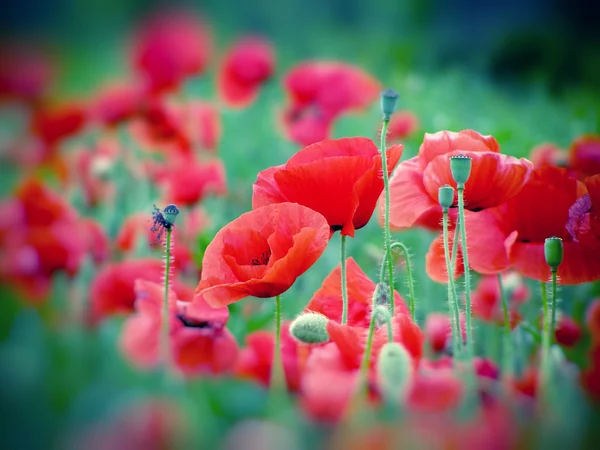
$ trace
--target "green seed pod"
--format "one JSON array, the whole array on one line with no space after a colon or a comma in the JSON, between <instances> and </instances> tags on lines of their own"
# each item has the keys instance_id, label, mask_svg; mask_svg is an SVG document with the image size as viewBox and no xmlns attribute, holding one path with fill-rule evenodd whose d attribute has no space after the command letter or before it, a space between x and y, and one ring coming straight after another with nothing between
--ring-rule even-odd
<instances>
[{"instance_id":1,"label":"green seed pod","mask_svg":"<svg viewBox=\"0 0 600 450\"><path fill-rule=\"evenodd\" d=\"M470 175L472 164L471 158L467 156L463 155L459 155L450 157L450 166L452 175L457 184L459 188L462 188L467 181Z\"/></svg>"},{"instance_id":2,"label":"green seed pod","mask_svg":"<svg viewBox=\"0 0 600 450\"><path fill-rule=\"evenodd\" d=\"M445 212L453 205L454 201L454 193L455 191L453 187L449 185L444 185L439 188L438 193L438 200Z\"/></svg>"},{"instance_id":3,"label":"green seed pod","mask_svg":"<svg viewBox=\"0 0 600 450\"><path fill-rule=\"evenodd\" d=\"M545 240L544 249L545 258L547 263L551 268L555 271L562 262L563 258L563 246L562 239L557 237L550 237Z\"/></svg>"},{"instance_id":4,"label":"green seed pod","mask_svg":"<svg viewBox=\"0 0 600 450\"><path fill-rule=\"evenodd\" d=\"M164 208L163 213L165 220L170 224L168 225L173 225L179 212L180 212L176 205L172 204L168 205Z\"/></svg>"},{"instance_id":5,"label":"green seed pod","mask_svg":"<svg viewBox=\"0 0 600 450\"><path fill-rule=\"evenodd\" d=\"M383 111L384 120L389 121L391 116L396 109L397 102L399 95L395 90L391 89L386 89L385 91L381 92L380 97L381 105L382 113Z\"/></svg>"},{"instance_id":6,"label":"green seed pod","mask_svg":"<svg viewBox=\"0 0 600 450\"><path fill-rule=\"evenodd\" d=\"M327 329L328 318L322 314L310 312L307 312L297 317L291 324L289 330L291 336L298 341L307 344L318 344L327 342L330 340Z\"/></svg>"},{"instance_id":7,"label":"green seed pod","mask_svg":"<svg viewBox=\"0 0 600 450\"><path fill-rule=\"evenodd\" d=\"M378 383L383 394L386 399L393 402L402 399L406 393L412 379L413 371L411 358L404 346L395 342L390 342L383 345L378 357L377 373Z\"/></svg>"}]
</instances>

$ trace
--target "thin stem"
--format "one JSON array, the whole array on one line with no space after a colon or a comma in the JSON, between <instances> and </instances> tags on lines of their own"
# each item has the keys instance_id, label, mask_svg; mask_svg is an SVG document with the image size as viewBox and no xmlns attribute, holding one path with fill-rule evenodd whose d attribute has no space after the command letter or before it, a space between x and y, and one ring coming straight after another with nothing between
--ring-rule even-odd
<instances>
[{"instance_id":1,"label":"thin stem","mask_svg":"<svg viewBox=\"0 0 600 450\"><path fill-rule=\"evenodd\" d=\"M459 216L463 261L465 280L465 290L466 304L465 311L466 333L467 348L469 361L473 358L474 354L473 349L473 342L471 318L471 295L470 272L468 259L467 242L464 209L464 185L458 186L458 200Z\"/></svg>"},{"instance_id":2,"label":"thin stem","mask_svg":"<svg viewBox=\"0 0 600 450\"><path fill-rule=\"evenodd\" d=\"M166 228L165 257L164 291L163 298L162 324L161 329L162 333L161 338L161 342L163 359L163 363L167 369L171 363L170 340L170 328L169 305L169 285L171 256L171 239L172 227Z\"/></svg>"},{"instance_id":3,"label":"thin stem","mask_svg":"<svg viewBox=\"0 0 600 450\"><path fill-rule=\"evenodd\" d=\"M504 325L503 332L504 330L503 355L503 368L502 372L504 376L509 377L512 375L513 369L513 363L512 348L510 338L511 332L508 301L503 285L501 273L497 274L500 296L503 311Z\"/></svg>"},{"instance_id":4,"label":"thin stem","mask_svg":"<svg viewBox=\"0 0 600 450\"><path fill-rule=\"evenodd\" d=\"M372 345L376 319L376 314L373 314L371 318L369 330L366 343L365 350L361 364L360 372L361 376L361 380L366 380L368 377L368 369Z\"/></svg>"},{"instance_id":5,"label":"thin stem","mask_svg":"<svg viewBox=\"0 0 600 450\"><path fill-rule=\"evenodd\" d=\"M541 384L541 394L540 398L543 402L546 397L549 384L550 370L550 324L551 317L550 317L548 309L548 304L546 283L542 282L541 286L542 290L543 314L542 346L541 351L540 372Z\"/></svg>"},{"instance_id":6,"label":"thin stem","mask_svg":"<svg viewBox=\"0 0 600 450\"><path fill-rule=\"evenodd\" d=\"M347 323L348 307L347 281L346 264L346 236L341 233L341 282L342 304L342 315L341 322L343 326Z\"/></svg>"},{"instance_id":7,"label":"thin stem","mask_svg":"<svg viewBox=\"0 0 600 450\"><path fill-rule=\"evenodd\" d=\"M552 290L551 317L550 336L553 337L554 335L556 323L556 313L557 291L557 270L552 268Z\"/></svg>"},{"instance_id":8,"label":"thin stem","mask_svg":"<svg viewBox=\"0 0 600 450\"><path fill-rule=\"evenodd\" d=\"M393 242L390 247L392 251L396 248L400 248L404 255L406 263L406 269L408 281L409 295L409 309L411 316L412 320L415 321L415 307L414 284L408 248L401 242ZM382 283L386 281L384 279L385 275L385 271L387 268L387 254L384 254L384 259L383 263L381 267L380 280Z\"/></svg>"},{"instance_id":9,"label":"thin stem","mask_svg":"<svg viewBox=\"0 0 600 450\"><path fill-rule=\"evenodd\" d=\"M388 273L388 278L390 290L390 312L393 317L395 309L394 298L393 266L393 262L391 256L391 242L390 221L389 217L390 213L390 199L389 178L387 165L386 144L386 138L389 121L384 119L381 132L381 137L380 150L382 161L382 168L384 185L385 197L384 222L385 249Z\"/></svg>"},{"instance_id":10,"label":"thin stem","mask_svg":"<svg viewBox=\"0 0 600 450\"><path fill-rule=\"evenodd\" d=\"M459 344L462 338L462 334L460 328L460 320L457 295L454 283L454 269L451 263L448 238L448 212L443 210L443 241L445 257L448 275L448 297L450 320L451 318L452 333L453 355L457 356L460 346ZM456 249L456 240L453 245Z\"/></svg>"},{"instance_id":11,"label":"thin stem","mask_svg":"<svg viewBox=\"0 0 600 450\"><path fill-rule=\"evenodd\" d=\"M275 416L279 413L286 394L286 382L284 368L282 363L281 344L281 302L280 295L275 296L275 343L273 351L273 355L271 371L268 410L269 414Z\"/></svg>"},{"instance_id":12,"label":"thin stem","mask_svg":"<svg viewBox=\"0 0 600 450\"><path fill-rule=\"evenodd\" d=\"M451 264L453 269L453 271L456 266L457 253L459 242L459 236L460 228L458 220L457 220L455 224L455 231L453 245L452 251Z\"/></svg>"}]
</instances>

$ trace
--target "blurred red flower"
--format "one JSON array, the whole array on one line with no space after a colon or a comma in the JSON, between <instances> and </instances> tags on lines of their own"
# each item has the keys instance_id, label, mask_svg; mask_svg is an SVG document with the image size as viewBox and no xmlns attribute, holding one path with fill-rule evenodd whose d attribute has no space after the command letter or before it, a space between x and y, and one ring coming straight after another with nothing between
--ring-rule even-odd
<instances>
[{"instance_id":1,"label":"blurred red flower","mask_svg":"<svg viewBox=\"0 0 600 450\"><path fill-rule=\"evenodd\" d=\"M328 244L330 233L326 219L320 214L299 204L289 203L278 203L253 210L240 216L220 230L206 249L202 265L202 277L197 288L209 304L215 307L227 305L248 296L267 298L281 294L291 287L297 277L306 271L320 256Z\"/></svg>"},{"instance_id":2,"label":"blurred red flower","mask_svg":"<svg viewBox=\"0 0 600 450\"><path fill-rule=\"evenodd\" d=\"M96 275L90 287L90 318L93 323L100 321L107 316L133 312L136 296L134 288L137 279L160 282L165 274L162 261L154 259L138 259L110 263L100 270ZM191 300L193 293L192 289L174 280L173 287L179 299L186 301Z\"/></svg>"},{"instance_id":3,"label":"blurred red flower","mask_svg":"<svg viewBox=\"0 0 600 450\"><path fill-rule=\"evenodd\" d=\"M539 145L538 145L531 150L529 158L533 163L535 168L546 166L560 166L562 167L567 165L567 154L558 146L552 143L544 143Z\"/></svg>"},{"instance_id":4,"label":"blurred red flower","mask_svg":"<svg viewBox=\"0 0 600 450\"><path fill-rule=\"evenodd\" d=\"M92 106L92 113L93 118L102 124L109 127L118 125L129 120L139 114L143 108L145 100L143 90L133 83L126 84L115 84L108 86L101 91L95 100Z\"/></svg>"},{"instance_id":5,"label":"blurred red flower","mask_svg":"<svg viewBox=\"0 0 600 450\"><path fill-rule=\"evenodd\" d=\"M368 328L370 324L370 318L373 296L376 286L355 261L351 256L346 262L347 276L348 310L348 325L353 326ZM324 280L320 289L316 291L305 310L322 314L332 321L341 323L342 307L341 282L341 265L338 265ZM408 314L408 310L403 300L397 292L395 292L395 304L397 313Z\"/></svg>"},{"instance_id":6,"label":"blurred red flower","mask_svg":"<svg viewBox=\"0 0 600 450\"><path fill-rule=\"evenodd\" d=\"M388 126L387 138L388 142L393 142L400 141L416 132L419 127L419 122L417 116L410 111L397 111L392 116Z\"/></svg>"},{"instance_id":7,"label":"blurred red flower","mask_svg":"<svg viewBox=\"0 0 600 450\"><path fill-rule=\"evenodd\" d=\"M402 229L417 225L439 230L442 216L442 209L438 201L438 188L445 185L457 186L450 171L450 157L460 154L470 157L472 161L471 175L465 186L465 208L474 212L500 205L516 195L528 179L533 165L527 160L500 154L498 144L492 136L483 136L472 130L457 132L442 131L434 134L426 134L417 156L401 163L390 180L390 224L393 228ZM456 212L453 207L450 211L454 217ZM383 199L379 202L381 211L383 207Z\"/></svg>"},{"instance_id":8,"label":"blurred red flower","mask_svg":"<svg viewBox=\"0 0 600 450\"><path fill-rule=\"evenodd\" d=\"M472 269L482 273L493 273L503 271L510 266L525 276L541 281L547 281L550 276L550 269L545 260L544 253L544 240L555 235L563 240L564 254L563 262L558 269L558 276L562 284L576 284L600 279L600 258L598 258L598 241L585 242L576 242L567 229L571 206L587 193L584 184L570 177L565 169L553 167L543 167L534 170L530 179L519 194L503 205L486 211L468 214L466 220L469 237L469 258Z\"/></svg>"},{"instance_id":9,"label":"blurred red flower","mask_svg":"<svg viewBox=\"0 0 600 450\"><path fill-rule=\"evenodd\" d=\"M135 68L143 77L149 91L153 93L161 93L172 90L177 89L186 78L201 74L207 66L211 51L212 44L210 35L204 23L191 12L171 10L156 14L146 21L138 31L134 44L132 57Z\"/></svg>"},{"instance_id":10,"label":"blurred red flower","mask_svg":"<svg viewBox=\"0 0 600 450\"><path fill-rule=\"evenodd\" d=\"M204 373L212 373L216 374L230 371L234 367L238 351L236 340L225 327L229 314L227 308L211 308L201 297L195 297L193 303L177 302L174 291L169 290L170 342L174 366L185 375L189 376ZM143 368L152 368L160 363L160 338L162 319L163 285L139 279L135 281L135 305L136 313L129 317L123 328L121 346L126 356L136 365Z\"/></svg>"},{"instance_id":11,"label":"blurred red flower","mask_svg":"<svg viewBox=\"0 0 600 450\"><path fill-rule=\"evenodd\" d=\"M243 108L249 106L255 99L262 84L273 75L275 62L272 47L267 41L257 37L247 37L235 43L226 55L217 75L217 88L221 99L229 106L233 108Z\"/></svg>"},{"instance_id":12,"label":"blurred red flower","mask_svg":"<svg viewBox=\"0 0 600 450\"><path fill-rule=\"evenodd\" d=\"M487 275L482 277L472 295L472 307L473 315L481 320L493 322L499 324L504 324L504 319L501 296L497 276L493 275ZM515 327L521 319L518 311L519 305L527 300L530 294L528 289L521 278L517 273L507 273L502 275L503 286L508 304L509 318L511 328Z\"/></svg>"},{"instance_id":13,"label":"blurred red flower","mask_svg":"<svg viewBox=\"0 0 600 450\"><path fill-rule=\"evenodd\" d=\"M332 123L342 114L353 111L365 109L379 97L380 85L377 81L357 67L337 62L312 61L303 63L293 68L285 77L283 84L289 96L290 103L283 112L283 124L286 135L293 141L301 145L309 145L328 138Z\"/></svg>"},{"instance_id":14,"label":"blurred red flower","mask_svg":"<svg viewBox=\"0 0 600 450\"><path fill-rule=\"evenodd\" d=\"M568 213L569 217L566 226L566 228L573 240L585 246L594 247L600 251L600 174L585 179L585 184L587 191L584 195L578 198L570 208Z\"/></svg>"},{"instance_id":15,"label":"blurred red flower","mask_svg":"<svg viewBox=\"0 0 600 450\"><path fill-rule=\"evenodd\" d=\"M424 328L425 338L431 348L435 353L439 353L451 348L452 342L452 331L451 320L448 314L433 312L427 315ZM459 316L461 332L461 343L466 340L465 318L463 312Z\"/></svg>"},{"instance_id":16,"label":"blurred red flower","mask_svg":"<svg viewBox=\"0 0 600 450\"><path fill-rule=\"evenodd\" d=\"M10 99L17 99L34 103L40 100L44 96L53 77L55 70L53 63L46 54L42 53L39 49L24 45L4 45L0 50L0 100L7 98Z\"/></svg>"},{"instance_id":17,"label":"blurred red flower","mask_svg":"<svg viewBox=\"0 0 600 450\"><path fill-rule=\"evenodd\" d=\"M587 177L600 174L600 135L589 134L591 135L585 135L577 139L571 144L569 152L569 167L576 172L579 178L583 180Z\"/></svg>"},{"instance_id":18,"label":"blurred red flower","mask_svg":"<svg viewBox=\"0 0 600 450\"><path fill-rule=\"evenodd\" d=\"M571 347L577 344L582 335L582 331L578 323L570 317L561 314L557 320L554 332L555 339L557 343L565 347Z\"/></svg>"},{"instance_id":19,"label":"blurred red flower","mask_svg":"<svg viewBox=\"0 0 600 450\"><path fill-rule=\"evenodd\" d=\"M87 111L79 105L75 104L65 104L61 105L41 105L34 110L31 120L31 132L40 138L45 145L51 150L64 139L71 137L80 131L85 125L87 118Z\"/></svg>"},{"instance_id":20,"label":"blurred red flower","mask_svg":"<svg viewBox=\"0 0 600 450\"><path fill-rule=\"evenodd\" d=\"M289 201L304 205L324 215L333 231L341 230L342 235L354 236L354 231L366 225L371 217L378 198L383 189L383 179L381 178L382 162L378 149L370 139L359 137L334 140L326 140L306 147L298 152L284 165L269 168L259 173L253 188L253 208L257 208L265 205ZM400 144L387 149L388 172L391 172L401 156L403 148Z\"/></svg>"}]
</instances>

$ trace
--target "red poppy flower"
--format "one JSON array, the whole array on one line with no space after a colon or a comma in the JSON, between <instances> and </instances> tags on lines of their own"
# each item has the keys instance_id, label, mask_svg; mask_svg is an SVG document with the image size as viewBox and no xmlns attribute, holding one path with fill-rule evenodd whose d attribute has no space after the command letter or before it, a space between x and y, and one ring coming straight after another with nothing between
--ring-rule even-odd
<instances>
[{"instance_id":1,"label":"red poppy flower","mask_svg":"<svg viewBox=\"0 0 600 450\"><path fill-rule=\"evenodd\" d=\"M262 84L273 75L274 67L274 55L270 44L261 38L253 37L248 37L237 42L228 52L219 71L217 78L217 86L220 97L229 106L233 108L241 108L249 106L255 99Z\"/></svg>"},{"instance_id":2,"label":"red poppy flower","mask_svg":"<svg viewBox=\"0 0 600 450\"><path fill-rule=\"evenodd\" d=\"M433 313L428 314L425 324L424 332L426 341L428 341L431 348L435 353L442 352L451 346L452 336L452 329L450 317L446 314L433 312ZM463 341L466 340L466 330L464 320L464 314L460 314L460 318L461 332Z\"/></svg>"},{"instance_id":3,"label":"red poppy flower","mask_svg":"<svg viewBox=\"0 0 600 450\"><path fill-rule=\"evenodd\" d=\"M429 370L418 375L413 381L407 400L407 406L414 412L429 413L433 412L448 411L458 406L462 398L463 390L462 382L453 374L451 369L438 369L436 370Z\"/></svg>"},{"instance_id":4,"label":"red poppy flower","mask_svg":"<svg viewBox=\"0 0 600 450\"><path fill-rule=\"evenodd\" d=\"M196 101L187 103L181 120L184 124L191 141L196 148L211 152L215 152L218 146L222 133L220 114L217 108L212 104Z\"/></svg>"},{"instance_id":5,"label":"red poppy flower","mask_svg":"<svg viewBox=\"0 0 600 450\"><path fill-rule=\"evenodd\" d=\"M271 377L275 337L272 332L261 330L249 334L246 338L246 345L240 352L236 366L236 374L244 378L249 378L269 387ZM281 330L281 348L283 367L289 391L298 391L306 361L311 351L311 346L299 343L289 333L289 323L283 323Z\"/></svg>"},{"instance_id":6,"label":"red poppy flower","mask_svg":"<svg viewBox=\"0 0 600 450\"><path fill-rule=\"evenodd\" d=\"M154 93L159 93L175 89L188 77L201 74L207 65L212 45L209 33L204 24L190 12L180 11L163 11L149 19L139 31L133 50L133 63L135 67L144 77L149 90Z\"/></svg>"},{"instance_id":7,"label":"red poppy flower","mask_svg":"<svg viewBox=\"0 0 600 450\"><path fill-rule=\"evenodd\" d=\"M469 261L474 270L484 273L491 273L505 270L509 265L524 275L545 282L550 276L550 269L544 260L544 240L555 235L563 240L564 256L562 264L558 267L558 275L562 284L576 284L600 279L600 260L597 246L575 242L567 228L571 206L585 194L585 185L568 176L567 170L553 167L543 167L534 170L530 179L521 192L505 205L486 211L469 214L466 221L469 238ZM507 263L495 266L488 255L495 255L505 251Z\"/></svg>"},{"instance_id":8,"label":"red poppy flower","mask_svg":"<svg viewBox=\"0 0 600 450\"><path fill-rule=\"evenodd\" d=\"M205 251L202 269L202 277L197 288L202 294L208 303L215 307L227 305L248 296L267 298L281 294L291 287L297 277L306 271L320 256L327 246L329 239L329 227L323 215L301 205L290 203L278 203L253 210L240 216L220 230Z\"/></svg>"},{"instance_id":9,"label":"red poppy flower","mask_svg":"<svg viewBox=\"0 0 600 450\"><path fill-rule=\"evenodd\" d=\"M85 124L87 112L81 107L74 104L69 105L49 106L40 107L35 109L31 121L31 129L32 133L39 137L47 146L52 148L64 139L72 136L79 132Z\"/></svg>"},{"instance_id":10,"label":"red poppy flower","mask_svg":"<svg viewBox=\"0 0 600 450\"><path fill-rule=\"evenodd\" d=\"M107 265L95 276L90 288L91 320L95 322L100 320L109 315L128 313L134 311L134 305L136 297L134 287L136 279L141 279L160 283L164 274L163 264L160 260L150 259L140 259L138 260L128 260ZM180 300L190 300L193 294L190 288L174 280L174 290Z\"/></svg>"},{"instance_id":11,"label":"red poppy flower","mask_svg":"<svg viewBox=\"0 0 600 450\"><path fill-rule=\"evenodd\" d=\"M400 141L416 132L419 127L419 122L417 116L410 111L397 111L392 116L388 126L387 141L392 142Z\"/></svg>"},{"instance_id":12,"label":"red poppy flower","mask_svg":"<svg viewBox=\"0 0 600 450\"><path fill-rule=\"evenodd\" d=\"M600 174L600 135L585 135L574 141L571 145L569 153L569 167L576 172L581 179L598 174Z\"/></svg>"},{"instance_id":13,"label":"red poppy flower","mask_svg":"<svg viewBox=\"0 0 600 450\"><path fill-rule=\"evenodd\" d=\"M334 121L341 115L348 112L365 109L379 97L380 84L370 76L356 67L336 62L305 62L292 69L286 76L283 83L290 99L290 103L283 113L283 124L286 135L295 142L301 145L309 145L329 137L329 132Z\"/></svg>"},{"instance_id":14,"label":"red poppy flower","mask_svg":"<svg viewBox=\"0 0 600 450\"><path fill-rule=\"evenodd\" d=\"M575 242L578 242L587 247L597 247L600 251L600 174L586 178L585 185L587 189L587 193L577 199L569 210L569 218L566 225L568 232Z\"/></svg>"},{"instance_id":15,"label":"red poppy flower","mask_svg":"<svg viewBox=\"0 0 600 450\"><path fill-rule=\"evenodd\" d=\"M556 145L552 143L544 143L537 146L531 150L529 159L533 163L535 168L546 166L558 166L563 167L567 165L567 156L566 152Z\"/></svg>"},{"instance_id":16,"label":"red poppy flower","mask_svg":"<svg viewBox=\"0 0 600 450\"><path fill-rule=\"evenodd\" d=\"M128 120L136 116L142 110L144 99L144 91L137 86L132 84L116 84L107 87L98 96L92 108L94 118L106 126L115 126Z\"/></svg>"},{"instance_id":17,"label":"red poppy flower","mask_svg":"<svg viewBox=\"0 0 600 450\"><path fill-rule=\"evenodd\" d=\"M555 339L557 343L565 347L571 347L577 344L582 335L582 331L578 323L568 316L562 315L558 318L554 332Z\"/></svg>"},{"instance_id":18,"label":"red poppy flower","mask_svg":"<svg viewBox=\"0 0 600 450\"><path fill-rule=\"evenodd\" d=\"M217 195L224 195L227 190L224 167L221 159L215 159L208 161L200 161L192 157L183 157L179 158L173 157L159 183L165 187L166 191L166 198L167 202L186 206L192 206L201 201L210 193Z\"/></svg>"},{"instance_id":19,"label":"red poppy flower","mask_svg":"<svg viewBox=\"0 0 600 450\"><path fill-rule=\"evenodd\" d=\"M370 315L373 295L376 285L363 271L353 258L348 258L346 262L347 276L348 310L348 325L353 326L368 328L370 324ZM336 322L341 323L342 306L341 283L341 265L338 265L325 279L321 287L313 296L305 310L319 313ZM397 313L408 314L408 309L399 294L395 291L395 304Z\"/></svg>"},{"instance_id":20,"label":"red poppy flower","mask_svg":"<svg viewBox=\"0 0 600 450\"><path fill-rule=\"evenodd\" d=\"M499 324L504 324L504 318L499 286L497 276L491 275L482 277L472 295L472 307L473 315L478 318L485 321L490 321ZM519 304L527 300L529 296L529 290L517 273L502 274L503 284L509 307L509 317L511 328L514 328L520 320L520 316L518 312Z\"/></svg>"},{"instance_id":21,"label":"red poppy flower","mask_svg":"<svg viewBox=\"0 0 600 450\"><path fill-rule=\"evenodd\" d=\"M496 140L490 136L483 136L471 130L467 130L456 133L444 131L433 134L426 134L417 156L401 163L390 180L390 225L398 230L416 225L425 226L436 230L440 229L442 210L438 200L438 188L444 185L450 185L457 188L450 169L450 157L460 154L471 157L472 163L471 174L465 186L465 208L476 211L500 205L516 195L528 179L533 166L529 161L500 154ZM379 206L383 208L382 201Z\"/></svg>"},{"instance_id":22,"label":"red poppy flower","mask_svg":"<svg viewBox=\"0 0 600 450\"><path fill-rule=\"evenodd\" d=\"M170 329L170 342L174 366L187 376L203 373L220 373L232 370L236 360L238 349L235 339L225 327L228 317L228 308L212 308L200 297L195 297L192 303L177 302L173 291L169 291ZM141 367L150 368L160 364L160 340L162 316L163 288L161 284L139 279L135 283L136 305L136 314L130 316L124 326L121 343L125 355L135 364Z\"/></svg>"},{"instance_id":23,"label":"red poppy flower","mask_svg":"<svg viewBox=\"0 0 600 450\"><path fill-rule=\"evenodd\" d=\"M336 140L328 140L311 145L297 152L285 165L272 167L259 173L253 188L253 208L275 203L289 201L304 205L324 215L333 231L340 230L343 235L354 236L354 231L366 225L371 217L378 198L383 189L383 181L380 175L382 161L378 149L370 139L356 137ZM389 174L400 158L403 148L400 144L389 148L386 153Z\"/></svg>"}]
</instances>

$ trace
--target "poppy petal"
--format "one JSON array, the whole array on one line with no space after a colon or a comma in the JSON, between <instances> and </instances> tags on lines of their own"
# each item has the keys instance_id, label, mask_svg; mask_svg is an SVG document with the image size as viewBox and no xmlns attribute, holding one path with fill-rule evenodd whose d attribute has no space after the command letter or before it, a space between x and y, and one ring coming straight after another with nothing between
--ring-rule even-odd
<instances>
[{"instance_id":1,"label":"poppy petal","mask_svg":"<svg viewBox=\"0 0 600 450\"><path fill-rule=\"evenodd\" d=\"M418 159L420 168L424 170L430 162L437 157L457 150L471 152L488 152L499 153L500 149L496 140L491 136L484 136L472 130L465 130L458 132L442 131L432 134L426 133L422 144L419 149Z\"/></svg>"}]
</instances>

